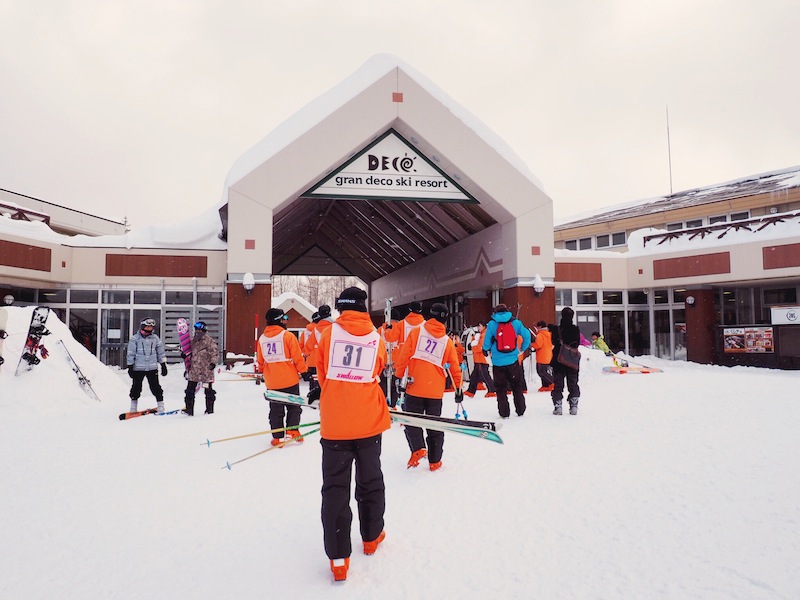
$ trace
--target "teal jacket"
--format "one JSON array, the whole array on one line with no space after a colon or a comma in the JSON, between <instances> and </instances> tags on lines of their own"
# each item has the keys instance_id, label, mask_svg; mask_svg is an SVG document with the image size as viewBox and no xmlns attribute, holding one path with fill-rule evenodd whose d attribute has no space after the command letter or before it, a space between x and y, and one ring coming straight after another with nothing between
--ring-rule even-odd
<instances>
[{"instance_id":1,"label":"teal jacket","mask_svg":"<svg viewBox=\"0 0 800 600\"><path fill-rule=\"evenodd\" d=\"M522 343L521 347L523 351L527 350L530 346L531 342L531 332L517 319L513 319L513 314L509 311L495 313L489 321L486 328L486 333L484 338L483 349L491 352L492 365L497 366L507 366L517 362L520 352L519 348L509 352L502 352L498 350L495 339L499 323L511 322L517 336L522 336Z\"/></svg>"}]
</instances>

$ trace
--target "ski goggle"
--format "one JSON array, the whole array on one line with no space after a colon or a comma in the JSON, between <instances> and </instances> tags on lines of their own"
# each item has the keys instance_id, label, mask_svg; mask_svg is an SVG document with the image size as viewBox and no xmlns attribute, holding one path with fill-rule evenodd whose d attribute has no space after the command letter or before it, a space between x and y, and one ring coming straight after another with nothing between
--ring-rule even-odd
<instances>
[{"instance_id":1,"label":"ski goggle","mask_svg":"<svg viewBox=\"0 0 800 600\"><path fill-rule=\"evenodd\" d=\"M155 320L151 318L150 318L143 320L140 325L141 328L150 327L155 328L156 324Z\"/></svg>"},{"instance_id":2,"label":"ski goggle","mask_svg":"<svg viewBox=\"0 0 800 600\"><path fill-rule=\"evenodd\" d=\"M194 324L194 329L203 330L204 332L207 328L207 327L205 323L201 321L199 321Z\"/></svg>"}]
</instances>

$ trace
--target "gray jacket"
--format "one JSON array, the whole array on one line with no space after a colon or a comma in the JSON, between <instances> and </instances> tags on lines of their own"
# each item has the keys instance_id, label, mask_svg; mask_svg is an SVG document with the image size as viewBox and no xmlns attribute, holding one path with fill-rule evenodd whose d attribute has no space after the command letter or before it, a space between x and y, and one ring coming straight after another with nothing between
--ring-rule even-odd
<instances>
[{"instance_id":1,"label":"gray jacket","mask_svg":"<svg viewBox=\"0 0 800 600\"><path fill-rule=\"evenodd\" d=\"M138 332L132 336L128 343L126 363L128 367L133 366L135 371L150 371L157 370L160 363L166 362L164 345L160 338L154 333L147 336L143 336Z\"/></svg>"}]
</instances>

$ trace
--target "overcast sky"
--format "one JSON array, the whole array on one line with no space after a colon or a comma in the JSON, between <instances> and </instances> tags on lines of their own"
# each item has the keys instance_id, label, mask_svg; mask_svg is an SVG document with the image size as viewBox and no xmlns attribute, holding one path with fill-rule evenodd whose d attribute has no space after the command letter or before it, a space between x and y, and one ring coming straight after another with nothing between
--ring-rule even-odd
<instances>
[{"instance_id":1,"label":"overcast sky","mask_svg":"<svg viewBox=\"0 0 800 600\"><path fill-rule=\"evenodd\" d=\"M344 79L376 53L391 53L420 71L502 137L525 161L553 200L556 218L606 206L670 193L666 111L668 106L674 192L800 164L800 34L800 4L794 0L376 0L320 1L152 0L0 0L0 188L120 220L126 216L134 227L189 217L220 201L226 175L236 159L297 110Z\"/></svg>"}]
</instances>

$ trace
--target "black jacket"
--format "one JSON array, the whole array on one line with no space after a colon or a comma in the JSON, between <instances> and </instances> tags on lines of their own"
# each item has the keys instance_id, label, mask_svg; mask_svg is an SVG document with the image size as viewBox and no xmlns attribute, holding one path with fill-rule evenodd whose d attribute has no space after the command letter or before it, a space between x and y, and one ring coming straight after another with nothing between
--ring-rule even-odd
<instances>
[{"instance_id":1,"label":"black jacket","mask_svg":"<svg viewBox=\"0 0 800 600\"><path fill-rule=\"evenodd\" d=\"M580 344L580 329L570 320L566 321L562 318L560 327L552 324L548 325L548 328L551 332L553 347L553 357L550 364L555 367L564 368L557 359L562 343L562 335L563 337L563 342L574 348L578 348Z\"/></svg>"}]
</instances>

